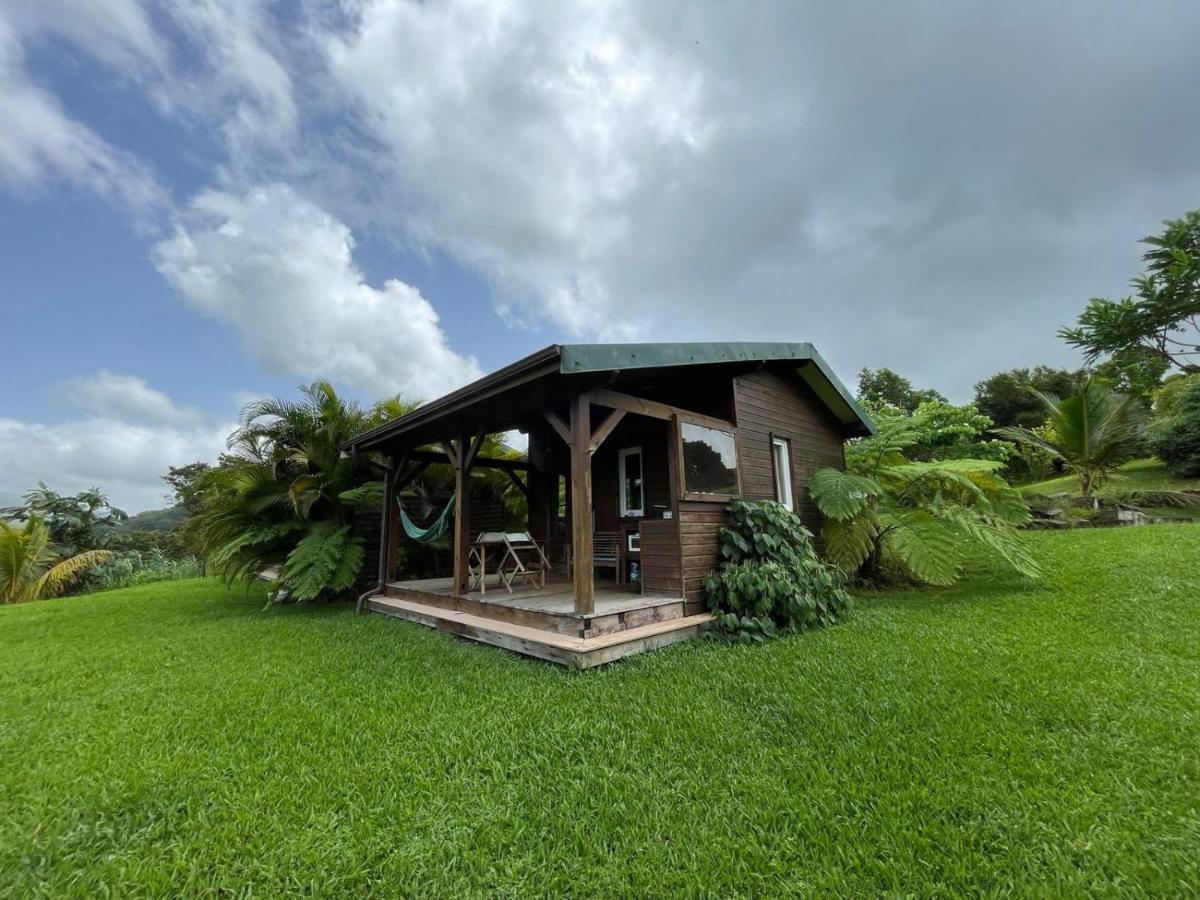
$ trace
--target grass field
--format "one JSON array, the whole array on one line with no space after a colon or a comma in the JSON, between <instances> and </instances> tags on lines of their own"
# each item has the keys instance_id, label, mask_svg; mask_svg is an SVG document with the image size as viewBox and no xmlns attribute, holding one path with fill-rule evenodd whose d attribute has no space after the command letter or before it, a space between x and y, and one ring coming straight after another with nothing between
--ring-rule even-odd
<instances>
[{"instance_id":1,"label":"grass field","mask_svg":"<svg viewBox=\"0 0 1200 900\"><path fill-rule=\"evenodd\" d=\"M1118 477L1107 482L1094 493L1105 496L1141 490L1200 490L1200 479L1179 479L1172 476L1164 464L1156 459L1143 459L1130 462L1121 467ZM1025 485L1020 488L1023 495L1078 491L1078 479L1074 476L1064 476Z\"/></svg>"},{"instance_id":2,"label":"grass field","mask_svg":"<svg viewBox=\"0 0 1200 900\"><path fill-rule=\"evenodd\" d=\"M1200 569L1200 527L1183 525L1031 535L1048 575L1037 585L983 568L958 588L866 596L843 626L748 647L696 641L587 673L563 670L391 619L310 605L262 610L261 598L231 594L212 582L177 582L0 610L0 896L271 895L662 895L1036 893L1043 896L1200 893Z\"/></svg>"}]
</instances>

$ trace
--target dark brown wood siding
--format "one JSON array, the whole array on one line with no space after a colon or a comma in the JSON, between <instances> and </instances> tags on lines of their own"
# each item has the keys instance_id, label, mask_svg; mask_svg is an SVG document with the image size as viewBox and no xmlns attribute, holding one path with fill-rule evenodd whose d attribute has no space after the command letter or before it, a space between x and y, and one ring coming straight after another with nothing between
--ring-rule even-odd
<instances>
[{"instance_id":1,"label":"dark brown wood siding","mask_svg":"<svg viewBox=\"0 0 1200 900\"><path fill-rule=\"evenodd\" d=\"M843 443L838 425L822 403L798 377L767 369L734 378L734 390L738 439L739 463L743 494L747 500L775 499L776 495L775 475L771 449L772 436L788 439L790 447L793 493L799 515L808 527L816 533L820 526L820 515L808 495L807 484L812 474L823 467L844 467Z\"/></svg>"},{"instance_id":2,"label":"dark brown wood siding","mask_svg":"<svg viewBox=\"0 0 1200 900\"><path fill-rule=\"evenodd\" d=\"M648 519L640 523L640 561L644 589L652 591L677 592L681 589L680 546L679 524L674 520Z\"/></svg>"},{"instance_id":3,"label":"dark brown wood siding","mask_svg":"<svg viewBox=\"0 0 1200 900\"><path fill-rule=\"evenodd\" d=\"M719 530L726 520L726 505L722 503L695 501L679 501L679 536L685 597L690 601L704 599L702 579L717 567L719 560Z\"/></svg>"}]
</instances>

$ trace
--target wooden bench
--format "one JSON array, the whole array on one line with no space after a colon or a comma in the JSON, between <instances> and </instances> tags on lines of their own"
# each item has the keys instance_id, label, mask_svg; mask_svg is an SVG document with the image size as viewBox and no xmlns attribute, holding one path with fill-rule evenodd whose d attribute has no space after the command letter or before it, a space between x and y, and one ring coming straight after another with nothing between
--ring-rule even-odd
<instances>
[{"instance_id":1,"label":"wooden bench","mask_svg":"<svg viewBox=\"0 0 1200 900\"><path fill-rule=\"evenodd\" d=\"M624 536L623 532L596 532L593 537L593 568L613 568L615 581L619 584L624 582L625 574L624 559L625 555Z\"/></svg>"}]
</instances>

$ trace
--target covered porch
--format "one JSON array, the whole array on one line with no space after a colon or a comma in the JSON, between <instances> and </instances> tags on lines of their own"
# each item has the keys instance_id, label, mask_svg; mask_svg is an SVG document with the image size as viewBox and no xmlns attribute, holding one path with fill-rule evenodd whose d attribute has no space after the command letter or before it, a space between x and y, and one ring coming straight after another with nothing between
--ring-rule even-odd
<instances>
[{"instance_id":1,"label":"covered porch","mask_svg":"<svg viewBox=\"0 0 1200 900\"><path fill-rule=\"evenodd\" d=\"M694 374L657 372L654 386L631 379L617 386L611 372L563 376L556 357L543 369L532 359L491 376L360 438L354 451L383 454L384 506L380 525L379 586L375 597L363 598L365 608L415 620L491 643L506 644L480 634L501 624L584 642L603 638L608 648L623 634L633 653L651 638L654 645L691 636L707 620L699 581L715 562L715 532L724 517L724 504L737 489L732 398L727 379L723 391L713 390ZM505 586L490 569L479 584L477 541L481 530L471 525L472 472L485 469L503 471L526 499L527 521L522 528L545 553L545 581ZM433 464L449 464L454 474L451 571L437 578L398 579L397 548L404 536L397 517L397 495ZM525 459L495 458L480 451L487 435L519 431L529 440ZM557 655L530 651L532 637L526 633L512 649L562 661ZM684 458L697 447L708 452L703 465ZM572 646L574 665L584 658L594 647Z\"/></svg>"}]
</instances>

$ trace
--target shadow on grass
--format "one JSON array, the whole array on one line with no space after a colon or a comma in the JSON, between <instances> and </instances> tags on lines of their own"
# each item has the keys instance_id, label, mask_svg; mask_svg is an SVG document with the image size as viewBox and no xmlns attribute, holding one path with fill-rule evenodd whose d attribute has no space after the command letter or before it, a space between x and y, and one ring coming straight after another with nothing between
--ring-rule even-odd
<instances>
[{"instance_id":1,"label":"shadow on grass","mask_svg":"<svg viewBox=\"0 0 1200 900\"><path fill-rule=\"evenodd\" d=\"M1011 571L984 569L967 572L961 581L949 587L937 587L925 585L905 585L873 589L854 592L854 599L863 609L916 609L927 610L950 609L962 606L975 606L1016 596L1036 596L1046 584L1043 580L1031 579Z\"/></svg>"}]
</instances>

